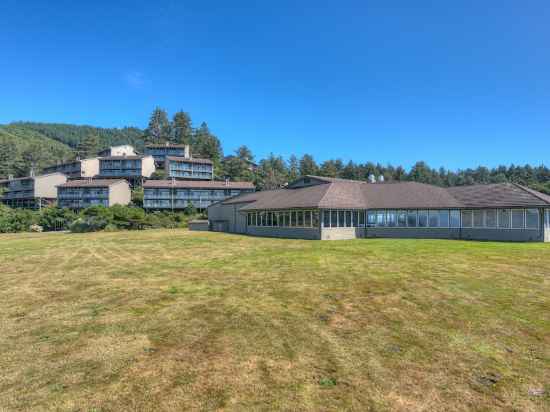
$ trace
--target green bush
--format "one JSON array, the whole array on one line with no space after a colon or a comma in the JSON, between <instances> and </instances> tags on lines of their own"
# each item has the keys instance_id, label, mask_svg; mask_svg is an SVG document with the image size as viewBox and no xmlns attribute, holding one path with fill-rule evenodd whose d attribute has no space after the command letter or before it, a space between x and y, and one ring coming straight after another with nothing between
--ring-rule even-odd
<instances>
[{"instance_id":1,"label":"green bush","mask_svg":"<svg viewBox=\"0 0 550 412\"><path fill-rule=\"evenodd\" d=\"M93 232L100 231L104 229L108 226L108 221L102 217L98 216L90 216L88 217L82 217L77 219L71 224L69 228L71 232L76 233L80 233Z\"/></svg>"},{"instance_id":2,"label":"green bush","mask_svg":"<svg viewBox=\"0 0 550 412\"><path fill-rule=\"evenodd\" d=\"M46 207L41 210L39 215L38 224L43 227L44 231L49 231L68 230L70 225L78 217L75 213L69 209L62 208L56 207Z\"/></svg>"},{"instance_id":3,"label":"green bush","mask_svg":"<svg viewBox=\"0 0 550 412\"><path fill-rule=\"evenodd\" d=\"M38 224L38 215L35 211L23 209L13 209L3 205L0 205L0 233L10 233L30 231L32 225Z\"/></svg>"}]
</instances>

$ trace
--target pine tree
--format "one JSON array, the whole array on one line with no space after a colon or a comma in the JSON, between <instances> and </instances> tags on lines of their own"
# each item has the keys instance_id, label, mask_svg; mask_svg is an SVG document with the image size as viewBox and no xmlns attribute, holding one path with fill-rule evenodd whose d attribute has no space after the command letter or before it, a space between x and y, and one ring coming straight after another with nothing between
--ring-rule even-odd
<instances>
[{"instance_id":1,"label":"pine tree","mask_svg":"<svg viewBox=\"0 0 550 412\"><path fill-rule=\"evenodd\" d=\"M301 158L299 166L301 176L308 175L316 175L320 172L319 171L318 167L312 156L308 154L306 154Z\"/></svg>"},{"instance_id":2,"label":"pine tree","mask_svg":"<svg viewBox=\"0 0 550 412\"><path fill-rule=\"evenodd\" d=\"M299 163L297 158L295 155L291 155L289 159L288 166L288 175L289 181L293 181L297 179L298 178L300 173L299 168Z\"/></svg>"},{"instance_id":3,"label":"pine tree","mask_svg":"<svg viewBox=\"0 0 550 412\"><path fill-rule=\"evenodd\" d=\"M235 152L237 157L242 160L246 162L253 162L254 158L252 151L245 145L241 145Z\"/></svg>"},{"instance_id":4,"label":"pine tree","mask_svg":"<svg viewBox=\"0 0 550 412\"><path fill-rule=\"evenodd\" d=\"M193 135L191 118L188 113L183 111L179 111L174 115L172 127L173 131L173 142L180 144L192 145L192 137Z\"/></svg>"},{"instance_id":5,"label":"pine tree","mask_svg":"<svg viewBox=\"0 0 550 412\"><path fill-rule=\"evenodd\" d=\"M145 132L145 139L146 143L161 143L170 140L171 132L171 127L166 111L158 107L156 107L151 115L149 123L147 128Z\"/></svg>"},{"instance_id":6,"label":"pine tree","mask_svg":"<svg viewBox=\"0 0 550 412\"><path fill-rule=\"evenodd\" d=\"M76 155L82 159L95 156L100 149L100 140L97 134L92 133L85 137L78 145L76 149Z\"/></svg>"}]
</instances>

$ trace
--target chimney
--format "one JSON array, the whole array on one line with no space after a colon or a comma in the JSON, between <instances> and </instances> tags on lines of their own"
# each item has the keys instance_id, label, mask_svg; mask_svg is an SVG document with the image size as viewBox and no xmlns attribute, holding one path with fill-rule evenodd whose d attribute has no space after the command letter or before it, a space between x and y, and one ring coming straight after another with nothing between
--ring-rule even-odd
<instances>
[{"instance_id":1,"label":"chimney","mask_svg":"<svg viewBox=\"0 0 550 412\"><path fill-rule=\"evenodd\" d=\"M384 183L385 179L383 175L380 175L378 178L378 182L380 183Z\"/></svg>"},{"instance_id":2,"label":"chimney","mask_svg":"<svg viewBox=\"0 0 550 412\"><path fill-rule=\"evenodd\" d=\"M189 145L185 145L184 148L184 157L186 158L190 158L191 156L190 151L190 147Z\"/></svg>"},{"instance_id":3,"label":"chimney","mask_svg":"<svg viewBox=\"0 0 550 412\"><path fill-rule=\"evenodd\" d=\"M375 175L374 174L370 174L368 177L369 184L370 183L375 183L376 181Z\"/></svg>"}]
</instances>

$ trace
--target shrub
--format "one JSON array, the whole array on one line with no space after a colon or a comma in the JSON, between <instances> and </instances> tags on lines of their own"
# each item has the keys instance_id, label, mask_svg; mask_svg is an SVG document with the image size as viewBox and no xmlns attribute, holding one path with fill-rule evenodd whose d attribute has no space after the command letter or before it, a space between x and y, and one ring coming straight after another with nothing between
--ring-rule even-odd
<instances>
[{"instance_id":1,"label":"shrub","mask_svg":"<svg viewBox=\"0 0 550 412\"><path fill-rule=\"evenodd\" d=\"M38 223L43 227L45 231L67 230L71 224L77 217L75 213L69 209L67 209L56 207L46 207L41 210Z\"/></svg>"},{"instance_id":2,"label":"shrub","mask_svg":"<svg viewBox=\"0 0 550 412\"><path fill-rule=\"evenodd\" d=\"M79 233L94 232L102 230L106 228L108 224L108 221L102 217L98 216L90 216L76 219L70 226L70 231L74 233Z\"/></svg>"},{"instance_id":3,"label":"shrub","mask_svg":"<svg viewBox=\"0 0 550 412\"><path fill-rule=\"evenodd\" d=\"M43 232L43 227L39 225L35 224L32 224L29 229L31 232L35 232L39 233Z\"/></svg>"}]
</instances>

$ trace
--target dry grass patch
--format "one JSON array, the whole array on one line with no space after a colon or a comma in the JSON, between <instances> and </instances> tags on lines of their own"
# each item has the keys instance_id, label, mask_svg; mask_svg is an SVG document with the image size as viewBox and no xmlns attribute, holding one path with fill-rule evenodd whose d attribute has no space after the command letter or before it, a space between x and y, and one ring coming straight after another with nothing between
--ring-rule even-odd
<instances>
[{"instance_id":1,"label":"dry grass patch","mask_svg":"<svg viewBox=\"0 0 550 412\"><path fill-rule=\"evenodd\" d=\"M83 234L29 234L0 236L0 410L168 410L327 410L424 411L515 410L537 411L550 410L550 245L417 240L364 240L333 242L267 239L180 230Z\"/></svg>"}]
</instances>

